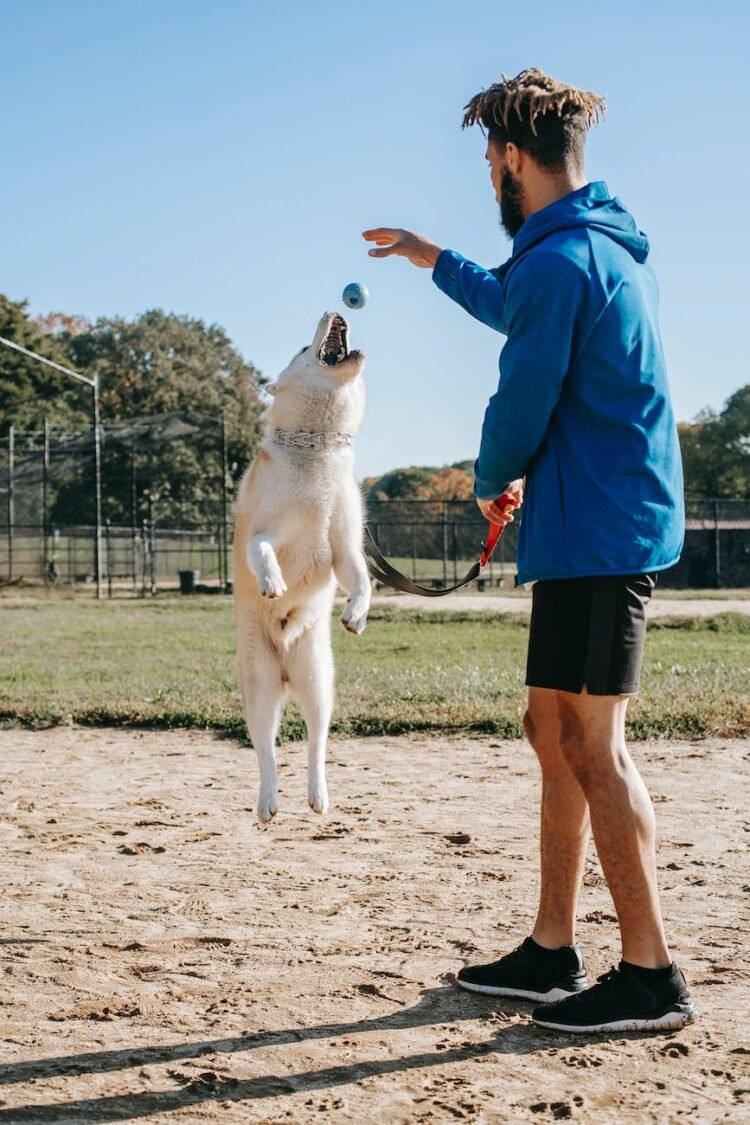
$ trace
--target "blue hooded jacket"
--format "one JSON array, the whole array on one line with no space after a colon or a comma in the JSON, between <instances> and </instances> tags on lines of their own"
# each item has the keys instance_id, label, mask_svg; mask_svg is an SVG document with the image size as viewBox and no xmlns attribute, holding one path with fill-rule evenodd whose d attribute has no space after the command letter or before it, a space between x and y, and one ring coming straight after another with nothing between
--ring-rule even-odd
<instances>
[{"instance_id":1,"label":"blue hooded jacket","mask_svg":"<svg viewBox=\"0 0 750 1125\"><path fill-rule=\"evenodd\" d=\"M610 197L605 183L595 181L529 216L516 236L511 258L497 270L487 271L450 250L441 252L432 275L439 288L475 317L508 337L501 354L499 388L487 406L475 472L475 494L482 499L496 498L512 480L527 476L517 556L519 584L538 579L645 573L669 568L679 559L684 533L683 477L678 439L670 400L658 320L658 289L647 261L649 243L619 199Z\"/></svg>"}]
</instances>

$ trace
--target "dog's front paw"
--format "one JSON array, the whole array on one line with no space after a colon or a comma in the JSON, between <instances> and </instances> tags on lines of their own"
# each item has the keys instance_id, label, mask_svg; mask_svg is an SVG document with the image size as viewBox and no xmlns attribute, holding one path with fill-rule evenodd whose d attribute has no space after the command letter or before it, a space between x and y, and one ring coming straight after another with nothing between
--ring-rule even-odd
<instances>
[{"instance_id":1,"label":"dog's front paw","mask_svg":"<svg viewBox=\"0 0 750 1125\"><path fill-rule=\"evenodd\" d=\"M273 573L269 572L259 579L259 587L262 596L270 599L281 598L287 591L287 587L282 575L281 570L277 568Z\"/></svg>"},{"instance_id":2,"label":"dog's front paw","mask_svg":"<svg viewBox=\"0 0 750 1125\"><path fill-rule=\"evenodd\" d=\"M311 808L317 813L323 815L327 813L329 803L326 785L325 782L311 786L308 791L308 801Z\"/></svg>"},{"instance_id":3,"label":"dog's front paw","mask_svg":"<svg viewBox=\"0 0 750 1125\"><path fill-rule=\"evenodd\" d=\"M261 790L257 805L256 811L257 819L261 824L270 822L276 814L278 809L278 791L274 788L267 791Z\"/></svg>"},{"instance_id":4,"label":"dog's front paw","mask_svg":"<svg viewBox=\"0 0 750 1125\"><path fill-rule=\"evenodd\" d=\"M356 635L362 635L366 626L368 608L358 606L347 600L344 611L342 615L341 622L348 631Z\"/></svg>"}]
</instances>

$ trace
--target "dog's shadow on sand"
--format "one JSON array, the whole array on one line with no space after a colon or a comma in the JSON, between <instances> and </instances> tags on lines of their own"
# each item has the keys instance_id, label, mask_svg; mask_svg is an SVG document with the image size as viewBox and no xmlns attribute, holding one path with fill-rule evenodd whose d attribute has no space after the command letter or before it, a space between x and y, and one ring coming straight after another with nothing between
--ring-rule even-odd
<instances>
[{"instance_id":1,"label":"dog's shadow on sand","mask_svg":"<svg viewBox=\"0 0 750 1125\"><path fill-rule=\"evenodd\" d=\"M561 1041L533 1024L515 1021L495 1031L488 1040L398 1057L341 1064L296 1074L268 1074L246 1079L225 1079L212 1071L177 1078L186 1084L176 1089L150 1090L50 1104L30 1104L0 1110L0 1121L54 1122L83 1120L100 1123L131 1119L175 1111L210 1100L217 1102L241 1102L345 1085L371 1077L460 1062L488 1054L524 1055L559 1046ZM183 1061L209 1055L234 1054L306 1041L373 1032L401 1031L431 1025L452 1025L484 1018L499 1005L488 1006L488 998L466 993L450 985L425 989L413 1006L376 1018L248 1034L236 1037L54 1057L0 1066L0 1086L70 1076L93 1075L129 1068ZM605 1034L590 1037L576 1036L576 1045L606 1040ZM502 1009L510 1015L524 1009L504 1000Z\"/></svg>"}]
</instances>

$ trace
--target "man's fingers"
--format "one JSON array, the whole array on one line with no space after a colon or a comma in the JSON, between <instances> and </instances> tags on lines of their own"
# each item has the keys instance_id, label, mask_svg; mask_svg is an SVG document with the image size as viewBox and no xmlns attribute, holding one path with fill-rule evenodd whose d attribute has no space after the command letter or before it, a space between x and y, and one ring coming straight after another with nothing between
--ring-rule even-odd
<instances>
[{"instance_id":1,"label":"man's fingers","mask_svg":"<svg viewBox=\"0 0 750 1125\"><path fill-rule=\"evenodd\" d=\"M394 228L373 228L363 232L362 237L368 241L379 241L383 240L392 241L396 239L399 232Z\"/></svg>"},{"instance_id":2,"label":"man's fingers","mask_svg":"<svg viewBox=\"0 0 750 1125\"><path fill-rule=\"evenodd\" d=\"M508 508L501 509L493 502L488 509L488 513L493 522L505 525L513 521L512 507L509 512Z\"/></svg>"},{"instance_id":3,"label":"man's fingers","mask_svg":"<svg viewBox=\"0 0 750 1125\"><path fill-rule=\"evenodd\" d=\"M371 249L368 251L368 255L375 258L383 258L391 255L397 252L397 245L391 245L390 246L386 246L381 249Z\"/></svg>"}]
</instances>

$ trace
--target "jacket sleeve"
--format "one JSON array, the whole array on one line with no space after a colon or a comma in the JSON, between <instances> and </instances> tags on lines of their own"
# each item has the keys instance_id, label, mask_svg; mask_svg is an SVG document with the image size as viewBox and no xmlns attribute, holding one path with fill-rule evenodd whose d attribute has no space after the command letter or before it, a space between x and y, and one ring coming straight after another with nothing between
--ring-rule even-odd
<instances>
[{"instance_id":1,"label":"jacket sleeve","mask_svg":"<svg viewBox=\"0 0 750 1125\"><path fill-rule=\"evenodd\" d=\"M525 476L532 460L543 440L552 415L561 396L564 380L575 354L586 290L584 271L559 253L538 251L512 271L506 282L506 318L508 339L501 353L499 385L486 410L482 431L479 456L475 464L474 494L480 499L493 499L500 495L510 482Z\"/></svg>"},{"instance_id":2,"label":"jacket sleeve","mask_svg":"<svg viewBox=\"0 0 750 1125\"><path fill-rule=\"evenodd\" d=\"M466 259L453 250L443 250L436 261L432 276L435 283L444 293L477 319L497 331L505 332L503 286L491 272Z\"/></svg>"}]
</instances>

